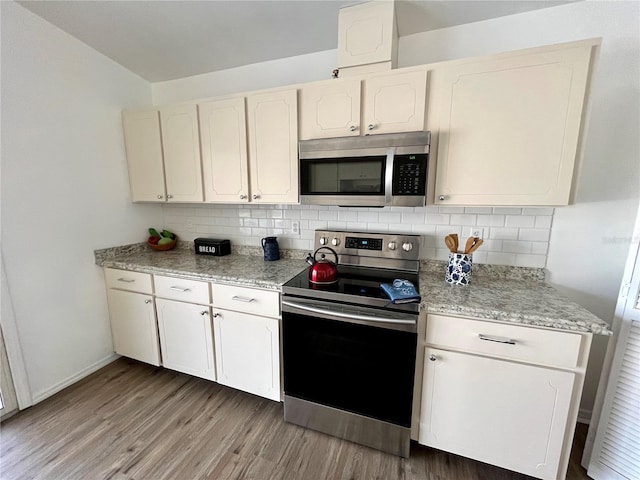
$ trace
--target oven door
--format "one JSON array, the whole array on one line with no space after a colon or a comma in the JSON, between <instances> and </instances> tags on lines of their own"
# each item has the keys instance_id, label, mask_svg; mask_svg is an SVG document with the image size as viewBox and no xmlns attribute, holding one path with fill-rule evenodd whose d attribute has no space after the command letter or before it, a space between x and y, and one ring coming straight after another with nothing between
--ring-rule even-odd
<instances>
[{"instance_id":1,"label":"oven door","mask_svg":"<svg viewBox=\"0 0 640 480\"><path fill-rule=\"evenodd\" d=\"M410 427L411 420L417 336L416 331L417 315L356 306L351 306L312 300L284 297L283 302L283 355L285 396L292 397L405 427Z\"/></svg>"}]
</instances>

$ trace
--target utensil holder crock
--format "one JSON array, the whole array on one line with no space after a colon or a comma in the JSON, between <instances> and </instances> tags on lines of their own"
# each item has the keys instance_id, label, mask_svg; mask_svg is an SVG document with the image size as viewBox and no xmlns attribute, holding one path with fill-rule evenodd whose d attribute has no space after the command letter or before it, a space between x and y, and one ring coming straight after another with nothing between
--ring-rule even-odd
<instances>
[{"instance_id":1,"label":"utensil holder crock","mask_svg":"<svg viewBox=\"0 0 640 480\"><path fill-rule=\"evenodd\" d=\"M446 282L452 285L467 285L471 283L472 265L472 254L456 253L451 252L449 255L448 264L445 277Z\"/></svg>"}]
</instances>

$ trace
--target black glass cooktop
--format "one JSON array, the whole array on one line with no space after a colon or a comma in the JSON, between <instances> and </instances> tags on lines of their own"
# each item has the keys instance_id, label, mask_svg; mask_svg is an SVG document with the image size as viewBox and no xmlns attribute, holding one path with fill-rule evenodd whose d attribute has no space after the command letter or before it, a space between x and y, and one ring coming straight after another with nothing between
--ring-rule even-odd
<instances>
[{"instance_id":1,"label":"black glass cooktop","mask_svg":"<svg viewBox=\"0 0 640 480\"><path fill-rule=\"evenodd\" d=\"M401 279L410 280L419 292L418 273L373 268L344 266L340 265L338 269L338 281L332 284L325 285L315 284L309 281L309 269L306 269L283 285L283 294L294 295L310 298L320 298L348 303L353 303L378 307L415 311L419 311L419 302L399 305L392 305L389 299L379 286L383 283L392 283L394 279Z\"/></svg>"}]
</instances>

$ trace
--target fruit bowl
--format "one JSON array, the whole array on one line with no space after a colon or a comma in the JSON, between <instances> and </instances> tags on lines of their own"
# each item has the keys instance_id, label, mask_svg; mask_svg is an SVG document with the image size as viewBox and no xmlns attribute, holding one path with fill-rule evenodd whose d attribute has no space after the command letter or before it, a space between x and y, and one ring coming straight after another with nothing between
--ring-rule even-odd
<instances>
[{"instance_id":1,"label":"fruit bowl","mask_svg":"<svg viewBox=\"0 0 640 480\"><path fill-rule=\"evenodd\" d=\"M163 244L161 245L157 244L153 244L148 241L147 242L150 247L154 250L159 251L165 251L173 249L176 245L178 240L177 236L175 236L170 243Z\"/></svg>"}]
</instances>

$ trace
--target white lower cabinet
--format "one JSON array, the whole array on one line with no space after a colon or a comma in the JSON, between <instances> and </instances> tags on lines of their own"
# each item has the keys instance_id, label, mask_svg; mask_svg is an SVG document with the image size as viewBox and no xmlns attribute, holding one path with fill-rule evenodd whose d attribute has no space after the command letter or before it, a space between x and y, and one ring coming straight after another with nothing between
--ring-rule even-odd
<instances>
[{"instance_id":1,"label":"white lower cabinet","mask_svg":"<svg viewBox=\"0 0 640 480\"><path fill-rule=\"evenodd\" d=\"M279 319L279 292L273 291L214 284L212 290L214 311L215 347L217 377L219 383L277 401L281 401Z\"/></svg>"},{"instance_id":2,"label":"white lower cabinet","mask_svg":"<svg viewBox=\"0 0 640 480\"><path fill-rule=\"evenodd\" d=\"M423 444L460 455L541 478L555 478L558 468L574 381L573 373L460 353L427 348L425 354L423 391L419 441Z\"/></svg>"},{"instance_id":3,"label":"white lower cabinet","mask_svg":"<svg viewBox=\"0 0 640 480\"><path fill-rule=\"evenodd\" d=\"M158 298L156 302L161 349L164 367L210 380L216 380L214 361L213 346L213 336L209 306L205 306Z\"/></svg>"},{"instance_id":4,"label":"white lower cabinet","mask_svg":"<svg viewBox=\"0 0 640 480\"><path fill-rule=\"evenodd\" d=\"M107 294L113 342L115 353L154 365L160 366L160 354L153 297L151 295L108 288Z\"/></svg>"},{"instance_id":5,"label":"white lower cabinet","mask_svg":"<svg viewBox=\"0 0 640 480\"><path fill-rule=\"evenodd\" d=\"M590 333L567 332L430 314L427 318L426 337L420 344L424 353L418 443L543 479L559 479L565 477L591 339Z\"/></svg>"},{"instance_id":6,"label":"white lower cabinet","mask_svg":"<svg viewBox=\"0 0 640 480\"><path fill-rule=\"evenodd\" d=\"M281 400L280 383L279 326L278 319L219 309L214 309L215 341L215 347L218 382L225 385L277 401Z\"/></svg>"}]
</instances>

